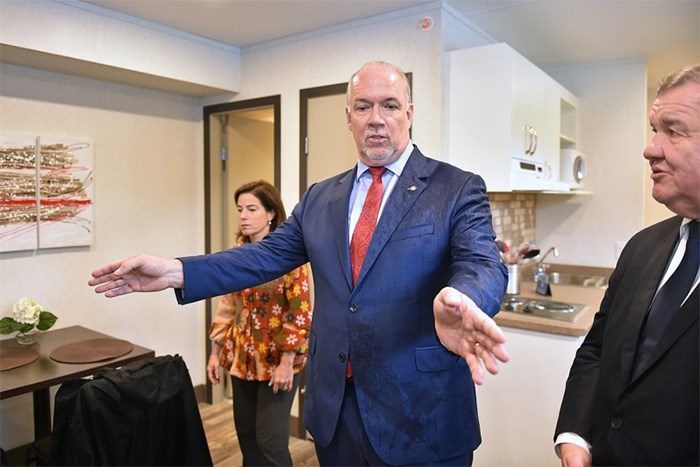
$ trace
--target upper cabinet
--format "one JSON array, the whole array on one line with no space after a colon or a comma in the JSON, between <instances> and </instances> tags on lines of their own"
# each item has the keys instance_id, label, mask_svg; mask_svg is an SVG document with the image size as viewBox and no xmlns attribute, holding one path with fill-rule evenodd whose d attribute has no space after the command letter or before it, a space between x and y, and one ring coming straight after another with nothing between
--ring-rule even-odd
<instances>
[{"instance_id":1,"label":"upper cabinet","mask_svg":"<svg viewBox=\"0 0 700 467\"><path fill-rule=\"evenodd\" d=\"M575 147L577 136L577 99L557 82L507 45L503 43L448 52L445 58L445 106L446 112L445 159L454 165L478 174L484 178L488 191L568 191L570 184L560 181L560 149Z\"/></svg>"}]
</instances>

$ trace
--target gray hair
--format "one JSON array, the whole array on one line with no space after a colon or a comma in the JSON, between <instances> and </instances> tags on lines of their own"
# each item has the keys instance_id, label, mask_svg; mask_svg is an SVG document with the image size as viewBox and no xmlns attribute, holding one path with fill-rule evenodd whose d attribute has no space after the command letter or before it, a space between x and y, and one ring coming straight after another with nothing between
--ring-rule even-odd
<instances>
[{"instance_id":1,"label":"gray hair","mask_svg":"<svg viewBox=\"0 0 700 467\"><path fill-rule=\"evenodd\" d=\"M688 83L694 82L695 83L700 84L700 64L688 66L668 75L661 80L657 88L657 92L656 93L657 97L670 89L678 87Z\"/></svg>"}]
</instances>

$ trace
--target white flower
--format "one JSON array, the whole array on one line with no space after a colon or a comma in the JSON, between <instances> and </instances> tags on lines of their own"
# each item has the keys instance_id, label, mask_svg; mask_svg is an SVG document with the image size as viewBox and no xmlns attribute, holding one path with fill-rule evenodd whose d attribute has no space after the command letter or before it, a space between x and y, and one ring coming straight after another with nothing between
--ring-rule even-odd
<instances>
[{"instance_id":1,"label":"white flower","mask_svg":"<svg viewBox=\"0 0 700 467\"><path fill-rule=\"evenodd\" d=\"M296 335L288 335L286 339L286 343L290 346L294 346L297 343L298 339Z\"/></svg>"},{"instance_id":2,"label":"white flower","mask_svg":"<svg viewBox=\"0 0 700 467\"><path fill-rule=\"evenodd\" d=\"M13 318L9 317L4 317L0 319L0 334L7 334L15 332L25 333L35 328L41 331L45 331L52 327L58 318L53 314L45 309L35 301L25 297L13 305Z\"/></svg>"},{"instance_id":3,"label":"white flower","mask_svg":"<svg viewBox=\"0 0 700 467\"><path fill-rule=\"evenodd\" d=\"M44 310L38 303L31 299L25 297L21 299L13 306L14 320L19 323L28 324L35 326L39 324L40 314Z\"/></svg>"}]
</instances>

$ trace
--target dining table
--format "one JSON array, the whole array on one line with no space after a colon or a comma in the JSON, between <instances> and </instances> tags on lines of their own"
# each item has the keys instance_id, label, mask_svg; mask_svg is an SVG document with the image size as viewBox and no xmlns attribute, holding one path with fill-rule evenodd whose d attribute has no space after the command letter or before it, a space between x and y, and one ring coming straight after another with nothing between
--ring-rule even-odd
<instances>
[{"instance_id":1,"label":"dining table","mask_svg":"<svg viewBox=\"0 0 700 467\"><path fill-rule=\"evenodd\" d=\"M153 350L93 330L79 325L41 332L36 343L29 346L22 346L14 339L0 339L0 359L4 355L29 355L25 362L19 361L18 366L7 366L0 373L0 400L31 393L33 398L34 439L39 439L51 433L51 415L50 388L71 379L91 376L103 368L117 368L132 362L156 356Z\"/></svg>"}]
</instances>

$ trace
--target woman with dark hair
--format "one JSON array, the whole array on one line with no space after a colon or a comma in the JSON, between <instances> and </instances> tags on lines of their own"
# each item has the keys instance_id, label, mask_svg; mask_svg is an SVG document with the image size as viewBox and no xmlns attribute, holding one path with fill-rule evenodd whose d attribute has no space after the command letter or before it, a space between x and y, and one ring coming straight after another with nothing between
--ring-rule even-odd
<instances>
[{"instance_id":1,"label":"woman with dark hair","mask_svg":"<svg viewBox=\"0 0 700 467\"><path fill-rule=\"evenodd\" d=\"M233 404L234 422L243 458L243 465L292 465L288 447L289 433L289 415L299 380L299 372L305 367L312 313L308 265L304 265L271 282L228 294L221 297L209 335L213 344L207 367L207 375L212 384L219 384L221 366L230 373L233 386ZM270 183L261 180L245 184L236 190L234 198L237 206L240 227L237 235L238 245L260 241L286 219L285 209L277 191Z\"/></svg>"}]
</instances>

